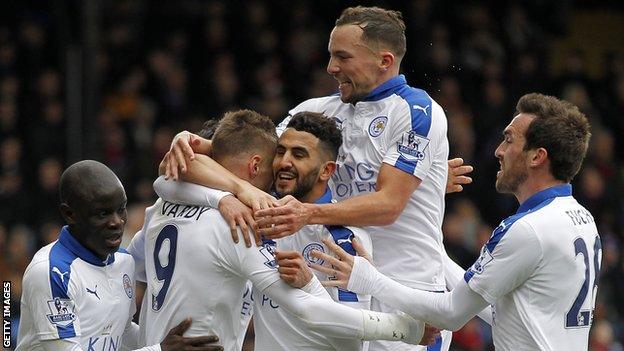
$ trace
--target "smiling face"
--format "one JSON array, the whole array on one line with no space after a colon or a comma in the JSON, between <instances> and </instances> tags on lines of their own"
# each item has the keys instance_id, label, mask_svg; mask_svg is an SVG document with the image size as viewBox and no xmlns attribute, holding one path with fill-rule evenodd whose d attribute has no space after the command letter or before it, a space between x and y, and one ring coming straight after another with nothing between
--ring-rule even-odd
<instances>
[{"instance_id":1,"label":"smiling face","mask_svg":"<svg viewBox=\"0 0 624 351\"><path fill-rule=\"evenodd\" d=\"M296 130L292 128L287 128L279 139L277 150L273 163L273 167L275 178L275 189L279 196L291 195L303 202L309 202L308 196L319 180L319 173L325 162L318 147L319 139L310 133Z\"/></svg>"},{"instance_id":2,"label":"smiling face","mask_svg":"<svg viewBox=\"0 0 624 351\"><path fill-rule=\"evenodd\" d=\"M525 134L534 116L521 113L516 116L508 126L504 129L504 139L497 148L494 155L499 159L500 169L497 173L496 186L496 190L501 193L511 193L516 194L520 186L525 182L528 177L528 158L527 151L523 150L526 143Z\"/></svg>"},{"instance_id":3,"label":"smiling face","mask_svg":"<svg viewBox=\"0 0 624 351\"><path fill-rule=\"evenodd\" d=\"M335 27L331 33L328 47L330 58L326 71L338 81L341 100L345 103L355 103L361 100L365 97L376 87L386 80L382 67L380 67L381 58L368 44L363 41L362 36L363 31L358 25L348 24Z\"/></svg>"}]
</instances>

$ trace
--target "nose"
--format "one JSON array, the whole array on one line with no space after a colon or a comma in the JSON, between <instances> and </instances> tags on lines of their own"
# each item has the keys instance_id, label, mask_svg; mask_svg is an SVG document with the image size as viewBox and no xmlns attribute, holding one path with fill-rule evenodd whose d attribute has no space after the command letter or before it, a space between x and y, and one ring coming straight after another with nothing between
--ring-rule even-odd
<instances>
[{"instance_id":1,"label":"nose","mask_svg":"<svg viewBox=\"0 0 624 351\"><path fill-rule=\"evenodd\" d=\"M112 214L108 223L109 228L117 228L121 227L125 224L126 220L126 212L124 211L123 213L115 212Z\"/></svg>"},{"instance_id":2,"label":"nose","mask_svg":"<svg viewBox=\"0 0 624 351\"><path fill-rule=\"evenodd\" d=\"M503 149L503 145L504 141L502 142L501 142L495 150L495 157L498 157L496 158L501 159L504 153L502 149Z\"/></svg>"},{"instance_id":3,"label":"nose","mask_svg":"<svg viewBox=\"0 0 624 351\"><path fill-rule=\"evenodd\" d=\"M283 156L280 159L278 164L280 169L283 168L288 168L292 167L292 162L291 153L289 152L285 152Z\"/></svg>"},{"instance_id":4,"label":"nose","mask_svg":"<svg viewBox=\"0 0 624 351\"><path fill-rule=\"evenodd\" d=\"M328 74L333 75L339 72L340 70L339 66L337 65L335 60L330 57L326 70Z\"/></svg>"}]
</instances>

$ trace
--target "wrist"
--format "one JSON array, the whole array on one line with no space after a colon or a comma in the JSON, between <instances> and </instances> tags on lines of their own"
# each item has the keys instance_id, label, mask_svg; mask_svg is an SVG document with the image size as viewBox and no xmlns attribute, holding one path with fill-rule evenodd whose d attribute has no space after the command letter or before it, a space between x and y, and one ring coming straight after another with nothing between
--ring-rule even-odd
<instances>
[{"instance_id":1,"label":"wrist","mask_svg":"<svg viewBox=\"0 0 624 351\"><path fill-rule=\"evenodd\" d=\"M315 224L325 224L319 222L320 217L319 215L322 209L321 210L321 205L316 204L312 203L304 203L302 204L305 210L305 215L306 219L305 222L306 225Z\"/></svg>"}]
</instances>

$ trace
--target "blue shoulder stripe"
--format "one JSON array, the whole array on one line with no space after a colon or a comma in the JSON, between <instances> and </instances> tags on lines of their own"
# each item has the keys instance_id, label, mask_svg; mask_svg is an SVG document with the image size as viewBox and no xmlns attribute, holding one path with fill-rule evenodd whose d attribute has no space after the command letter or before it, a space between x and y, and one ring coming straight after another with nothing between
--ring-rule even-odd
<instances>
[{"instance_id":1,"label":"blue shoulder stripe","mask_svg":"<svg viewBox=\"0 0 624 351\"><path fill-rule=\"evenodd\" d=\"M411 116L411 131L414 133L423 137L427 137L431 128L432 116L432 100L426 92L420 89L410 87L406 85L396 91L397 95L404 99L408 106ZM409 159L402 155L400 155L395 165L398 168L407 173L412 174L416 167L418 160Z\"/></svg>"},{"instance_id":2,"label":"blue shoulder stripe","mask_svg":"<svg viewBox=\"0 0 624 351\"><path fill-rule=\"evenodd\" d=\"M51 247L52 248L49 254L49 274L52 297L55 299L69 299L68 292L68 286L71 274L71 264L77 257L59 241ZM70 338L76 336L73 322L66 326L61 326L57 325L57 329L60 339Z\"/></svg>"},{"instance_id":3,"label":"blue shoulder stripe","mask_svg":"<svg viewBox=\"0 0 624 351\"><path fill-rule=\"evenodd\" d=\"M432 100L427 93L423 90L411 87L406 85L400 88L396 93L405 100L409 107L411 115L411 123L412 131L416 132L419 135L426 137L429 133L431 126L432 116Z\"/></svg>"}]
</instances>

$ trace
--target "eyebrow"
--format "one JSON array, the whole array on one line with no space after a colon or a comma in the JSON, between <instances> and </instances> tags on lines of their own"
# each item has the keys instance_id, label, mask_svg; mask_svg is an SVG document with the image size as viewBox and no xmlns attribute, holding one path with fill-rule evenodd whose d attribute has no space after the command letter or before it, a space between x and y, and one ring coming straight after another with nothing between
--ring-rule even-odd
<instances>
[{"instance_id":1,"label":"eyebrow","mask_svg":"<svg viewBox=\"0 0 624 351\"><path fill-rule=\"evenodd\" d=\"M350 53L344 50L340 50L334 51L329 50L329 53L332 55L351 55Z\"/></svg>"},{"instance_id":2,"label":"eyebrow","mask_svg":"<svg viewBox=\"0 0 624 351\"><path fill-rule=\"evenodd\" d=\"M297 151L304 152L307 156L309 153L307 149L307 148L299 146L294 146L296 147L292 147L293 151Z\"/></svg>"}]
</instances>

